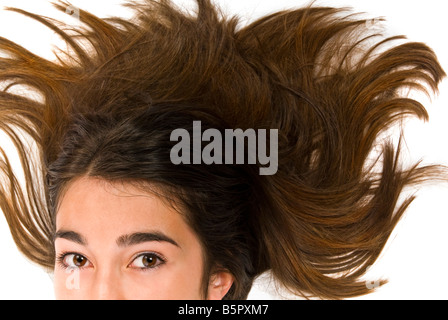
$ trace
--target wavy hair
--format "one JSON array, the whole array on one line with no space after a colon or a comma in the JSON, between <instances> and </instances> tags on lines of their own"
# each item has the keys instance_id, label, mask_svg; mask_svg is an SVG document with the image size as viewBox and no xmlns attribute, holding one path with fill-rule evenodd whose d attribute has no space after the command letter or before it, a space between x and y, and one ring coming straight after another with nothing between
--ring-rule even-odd
<instances>
[{"instance_id":1,"label":"wavy hair","mask_svg":"<svg viewBox=\"0 0 448 320\"><path fill-rule=\"evenodd\" d=\"M205 254L204 291L211 272L226 269L234 276L234 282L225 299L246 299L255 277L268 270L288 290L301 296L338 299L365 294L372 291L361 278L378 257L393 229L414 198L410 196L400 203L399 198L404 188L430 180L447 179L446 167L435 165L403 167L400 161L400 141L397 146L389 139L379 139L381 134L407 117L429 118L422 103L402 95L405 88L434 94L445 74L432 50L423 43L407 41L405 36L384 37L383 33L371 27L372 19L362 19L349 9L310 5L272 13L243 26L237 16L228 16L208 0L197 0L196 13L182 11L169 0L146 0L124 4L134 10L135 18L128 20L116 16L102 19L84 10L79 10L80 26L65 25L59 21L16 8L7 8L41 22L61 37L69 47L57 50L55 62L42 58L6 38L0 38L0 127L14 143L21 161L24 180L22 184L3 148L0 164L0 205L19 250L33 262L51 270L54 266L54 236L57 210L61 197L73 178L88 176L136 184L149 192L157 192L180 210L201 241ZM278 128L278 172L269 176L258 176L259 165L174 165L168 156L172 145L168 135L176 128L191 130L193 120L201 120L203 128ZM58 0L53 6L64 12L70 3Z\"/></svg>"}]
</instances>

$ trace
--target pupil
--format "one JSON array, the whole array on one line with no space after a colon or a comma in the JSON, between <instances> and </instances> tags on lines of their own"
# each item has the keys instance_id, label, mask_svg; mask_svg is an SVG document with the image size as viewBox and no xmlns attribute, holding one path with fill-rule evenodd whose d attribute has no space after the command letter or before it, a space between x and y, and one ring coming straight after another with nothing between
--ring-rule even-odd
<instances>
[{"instance_id":1,"label":"pupil","mask_svg":"<svg viewBox=\"0 0 448 320\"><path fill-rule=\"evenodd\" d=\"M85 263L85 258L79 255L75 255L74 257L74 261L75 265L79 266L83 266Z\"/></svg>"},{"instance_id":2,"label":"pupil","mask_svg":"<svg viewBox=\"0 0 448 320\"><path fill-rule=\"evenodd\" d=\"M154 262L154 258L152 256L146 255L143 258L143 263L147 268L147 266L151 266Z\"/></svg>"}]
</instances>

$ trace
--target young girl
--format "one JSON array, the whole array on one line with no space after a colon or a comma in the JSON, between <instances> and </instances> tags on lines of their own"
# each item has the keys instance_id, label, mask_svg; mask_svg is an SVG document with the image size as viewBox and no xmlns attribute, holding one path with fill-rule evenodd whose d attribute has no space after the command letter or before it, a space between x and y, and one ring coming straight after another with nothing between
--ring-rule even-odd
<instances>
[{"instance_id":1,"label":"young girl","mask_svg":"<svg viewBox=\"0 0 448 320\"><path fill-rule=\"evenodd\" d=\"M429 114L421 103L405 96L404 89L434 93L445 74L434 52L424 43L405 41L403 36L383 37L373 26L377 21L362 19L346 9L313 5L272 13L241 27L238 18L222 14L216 5L207 0L197 0L196 14L185 12L168 1L130 2L135 19L113 18L103 19L63 1L54 5L79 21L79 25L68 25L19 9L9 9L40 21L63 38L68 49L57 52L57 61L46 60L5 38L0 38L1 128L15 145L22 164L23 184L6 153L2 152L0 205L17 246L25 256L53 273L56 299L246 299L255 278L269 270L278 283L294 295L312 298L340 299L366 294L385 283L383 279L362 278L379 256L395 226L415 197L402 196L405 187L418 185L425 181L447 181L447 168L435 165L401 165L402 138L387 137L390 128L411 116L426 120ZM276 170L261 174L271 161Z\"/></svg>"}]
</instances>

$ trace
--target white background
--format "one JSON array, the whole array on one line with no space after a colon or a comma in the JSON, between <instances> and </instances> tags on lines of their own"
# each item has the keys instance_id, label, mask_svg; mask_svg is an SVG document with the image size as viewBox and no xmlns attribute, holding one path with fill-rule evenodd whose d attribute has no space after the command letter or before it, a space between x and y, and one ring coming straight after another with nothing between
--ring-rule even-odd
<instances>
[{"instance_id":1,"label":"white background","mask_svg":"<svg viewBox=\"0 0 448 320\"><path fill-rule=\"evenodd\" d=\"M369 275L389 278L389 283L375 292L358 299L448 299L448 252L447 248L448 242L448 186L437 185L422 188L403 219L396 228L378 262L369 270ZM340 0L322 1L315 4L353 7L355 12L365 12L365 17L386 17L385 25L390 35L401 34L407 35L410 40L424 42L434 49L444 69L448 72L448 47L446 39L448 28L446 1L438 0L415 1L391 0ZM27 261L18 251L13 242L4 218L0 213L0 299L54 299L51 277L36 266ZM419 97L428 109L431 121L425 123L414 121L409 122L406 128L406 142L414 160L423 158L426 163L440 163L448 165L448 80L444 80L440 87L440 94L431 100L424 97ZM60 19L65 20L64 15L53 9L47 0L0 0L0 36L6 37L47 58L52 58L53 45L62 45L56 35L39 24L18 14L4 11L2 6L13 6ZM262 15L278 10L302 6L308 2L297 0L293 1L281 0L272 1L260 0L214 0L230 13L239 15L244 23ZM88 10L101 17L117 15L128 17L130 12L119 6L120 0L109 1L73 0L72 5ZM280 298L266 281L258 281L251 292L249 298L260 299L271 299ZM192 1L177 1L176 2L188 4ZM4 141L0 141L0 145L4 148Z\"/></svg>"}]
</instances>

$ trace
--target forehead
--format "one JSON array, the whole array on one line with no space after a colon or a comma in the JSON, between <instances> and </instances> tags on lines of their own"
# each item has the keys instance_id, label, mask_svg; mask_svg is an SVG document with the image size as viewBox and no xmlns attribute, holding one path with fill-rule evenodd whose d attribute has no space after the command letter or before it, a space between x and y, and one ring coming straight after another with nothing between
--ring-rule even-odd
<instances>
[{"instance_id":1,"label":"forehead","mask_svg":"<svg viewBox=\"0 0 448 320\"><path fill-rule=\"evenodd\" d=\"M56 229L69 229L83 234L89 238L98 238L102 241L115 239L117 235L135 232L145 229L158 230L166 233L175 234L181 238L190 238L195 236L180 214L160 198L150 192L146 192L130 184L109 182L102 179L90 177L82 177L73 181L68 187L61 200L56 217Z\"/></svg>"}]
</instances>

